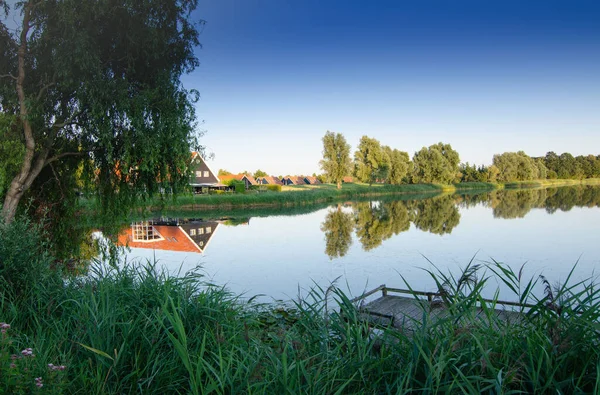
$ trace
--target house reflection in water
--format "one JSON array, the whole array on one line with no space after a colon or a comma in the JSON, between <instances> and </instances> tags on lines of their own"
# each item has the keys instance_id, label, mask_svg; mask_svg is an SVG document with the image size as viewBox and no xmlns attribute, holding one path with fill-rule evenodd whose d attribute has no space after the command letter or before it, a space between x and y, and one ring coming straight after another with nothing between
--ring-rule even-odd
<instances>
[{"instance_id":1,"label":"house reflection in water","mask_svg":"<svg viewBox=\"0 0 600 395\"><path fill-rule=\"evenodd\" d=\"M119 246L127 246L133 248L141 248L172 251L203 253L206 249L215 232L220 224L220 221L179 220L161 219L133 223L119 235L118 242Z\"/></svg>"}]
</instances>

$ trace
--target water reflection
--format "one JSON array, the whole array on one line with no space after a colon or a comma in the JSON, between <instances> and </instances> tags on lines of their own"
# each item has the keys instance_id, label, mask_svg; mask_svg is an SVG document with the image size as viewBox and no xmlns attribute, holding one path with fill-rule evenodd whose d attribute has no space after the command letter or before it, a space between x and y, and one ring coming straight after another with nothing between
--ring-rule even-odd
<instances>
[{"instance_id":1,"label":"water reflection","mask_svg":"<svg viewBox=\"0 0 600 395\"><path fill-rule=\"evenodd\" d=\"M417 230L439 235L448 235L458 226L461 219L460 209L483 206L491 208L494 218L512 219L525 217L532 209L544 209L549 215L558 210L567 211L576 206L583 207L600 207L600 188L592 186L569 187L528 190L501 190L482 194L444 195L421 200L367 201L349 203L330 207L320 225L325 241L325 254L331 259L347 256L355 236L364 251L370 251L381 246L384 241L409 230L412 223ZM118 239L120 245L128 245L129 247L200 253L205 252L211 239L220 226L250 225L250 217L210 219L161 218L133 223L121 232Z\"/></svg>"},{"instance_id":2,"label":"water reflection","mask_svg":"<svg viewBox=\"0 0 600 395\"><path fill-rule=\"evenodd\" d=\"M122 246L127 246L131 248L141 248L183 252L203 253L208 246L211 239L215 233L222 221L208 221L189 219L153 219L153 220L134 222L128 227L123 229L118 238L118 244Z\"/></svg>"},{"instance_id":3,"label":"water reflection","mask_svg":"<svg viewBox=\"0 0 600 395\"><path fill-rule=\"evenodd\" d=\"M418 229L428 232L441 235L446 234L450 234L455 227L460 223L460 215L456 203L456 196L447 195L431 199L420 201L412 202L411 207L411 214L413 222Z\"/></svg>"},{"instance_id":4,"label":"water reflection","mask_svg":"<svg viewBox=\"0 0 600 395\"><path fill-rule=\"evenodd\" d=\"M342 211L342 206L338 204L337 208L329 212L326 216L321 228L325 235L326 245L325 252L331 259L345 256L349 249L352 243L352 233L354 226L353 218L352 214Z\"/></svg>"}]
</instances>

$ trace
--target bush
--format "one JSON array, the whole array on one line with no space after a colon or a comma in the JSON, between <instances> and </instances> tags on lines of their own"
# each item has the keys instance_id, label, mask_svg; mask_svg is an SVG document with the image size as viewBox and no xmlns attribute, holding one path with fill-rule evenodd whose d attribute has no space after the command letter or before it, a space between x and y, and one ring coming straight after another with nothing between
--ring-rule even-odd
<instances>
[{"instance_id":1,"label":"bush","mask_svg":"<svg viewBox=\"0 0 600 395\"><path fill-rule=\"evenodd\" d=\"M234 188L236 193L244 193L246 190L245 184L243 181L233 180L231 184Z\"/></svg>"},{"instance_id":2,"label":"bush","mask_svg":"<svg viewBox=\"0 0 600 395\"><path fill-rule=\"evenodd\" d=\"M17 297L25 294L47 280L52 274L51 266L53 259L49 253L49 247L46 242L41 226L31 223L28 219L18 218L8 225L0 223L0 287L5 288L12 296Z\"/></svg>"},{"instance_id":3,"label":"bush","mask_svg":"<svg viewBox=\"0 0 600 395\"><path fill-rule=\"evenodd\" d=\"M268 191L279 192L281 192L283 186L274 184L272 185L266 185Z\"/></svg>"}]
</instances>

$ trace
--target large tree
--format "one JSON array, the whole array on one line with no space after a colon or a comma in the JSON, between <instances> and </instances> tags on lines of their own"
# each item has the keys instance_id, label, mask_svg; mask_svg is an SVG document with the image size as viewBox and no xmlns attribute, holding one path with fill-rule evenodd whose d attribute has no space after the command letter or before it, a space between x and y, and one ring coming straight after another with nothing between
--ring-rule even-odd
<instances>
[{"instance_id":1,"label":"large tree","mask_svg":"<svg viewBox=\"0 0 600 395\"><path fill-rule=\"evenodd\" d=\"M355 167L354 174L362 182L367 182L371 184L377 180L387 178L389 170L389 159L378 140L367 136L362 136L357 150L354 155Z\"/></svg>"},{"instance_id":2,"label":"large tree","mask_svg":"<svg viewBox=\"0 0 600 395\"><path fill-rule=\"evenodd\" d=\"M445 144L440 142L429 147L424 147L419 151L414 154L413 159L414 168L413 173L413 181L416 183L438 183L449 184L460 178L459 166L460 160L458 152L452 149L451 144Z\"/></svg>"},{"instance_id":3,"label":"large tree","mask_svg":"<svg viewBox=\"0 0 600 395\"><path fill-rule=\"evenodd\" d=\"M13 115L15 120L11 127L19 131L24 150L18 171L14 176L5 195L2 214L6 222L12 221L20 201L47 167L52 167L51 177L69 177L82 162L85 166L85 174L94 180L104 209L126 206L141 193L151 193L159 190L159 183L169 183L172 188L183 185L187 178L186 168L191 146L195 144L195 117L192 94L184 89L180 82L181 75L194 69L199 64L193 50L198 44L198 31L189 17L197 5L197 0L32 0L17 3L16 8L9 11L5 1L0 0L0 6L6 9L6 20L20 19L17 30L10 30L4 22L0 22L0 104L2 113ZM67 160L70 167L55 171Z\"/></svg>"},{"instance_id":4,"label":"large tree","mask_svg":"<svg viewBox=\"0 0 600 395\"><path fill-rule=\"evenodd\" d=\"M346 141L343 135L339 133L336 134L332 132L327 131L322 140L323 142L323 158L320 162L320 165L325 174L327 181L337 184L337 189L341 189L343 178L348 175L351 171L350 146Z\"/></svg>"}]
</instances>

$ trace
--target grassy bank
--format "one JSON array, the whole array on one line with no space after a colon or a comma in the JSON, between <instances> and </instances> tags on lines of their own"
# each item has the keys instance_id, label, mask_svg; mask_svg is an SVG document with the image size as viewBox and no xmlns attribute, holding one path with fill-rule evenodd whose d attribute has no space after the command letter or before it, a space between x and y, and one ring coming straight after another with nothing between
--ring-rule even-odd
<instances>
[{"instance_id":1,"label":"grassy bank","mask_svg":"<svg viewBox=\"0 0 600 395\"><path fill-rule=\"evenodd\" d=\"M485 304L482 316L474 309L488 280L472 266L452 277L430 272L444 292L449 316L408 333L385 327L375 331L360 321L356 306L336 287L316 288L303 299L286 306L261 305L241 300L224 289L206 285L198 275L192 273L180 278L172 277L150 265L141 268L123 264L121 269L96 267L91 277L63 282L46 269L50 258L36 255L35 234L26 234L28 252L17 247L12 264L18 265L20 253L36 265L35 276L39 279L22 288L0 287L0 388L9 393L32 393L41 384L48 393L309 393L314 394L383 393L596 393L600 388L598 321L600 314L598 290L589 283L555 289L546 284L525 281L504 266L490 266L514 293L511 297L534 304L521 321L510 325L491 314L494 304ZM22 232L0 233L0 251L16 237L24 238ZM547 286L545 298L536 299L532 290ZM13 281L0 270L1 281ZM428 309L422 311L427 322Z\"/></svg>"},{"instance_id":2,"label":"grassy bank","mask_svg":"<svg viewBox=\"0 0 600 395\"><path fill-rule=\"evenodd\" d=\"M479 182L458 183L452 185L430 184L405 184L399 185L346 183L340 191L332 184L293 186L285 186L281 192L262 192L252 191L242 194L189 195L169 196L162 198L156 197L140 203L144 211L165 213L169 212L210 211L225 215L228 211L241 210L245 211L266 209L277 210L310 206L321 206L336 202L342 202L346 200L354 200L378 198L387 196L402 199L417 199L434 196L442 193L483 192L499 189L536 188L576 185L600 185L600 179L587 179L583 180L547 180L516 182L503 184ZM85 210L93 210L94 204L94 199L80 199L80 205Z\"/></svg>"}]
</instances>

